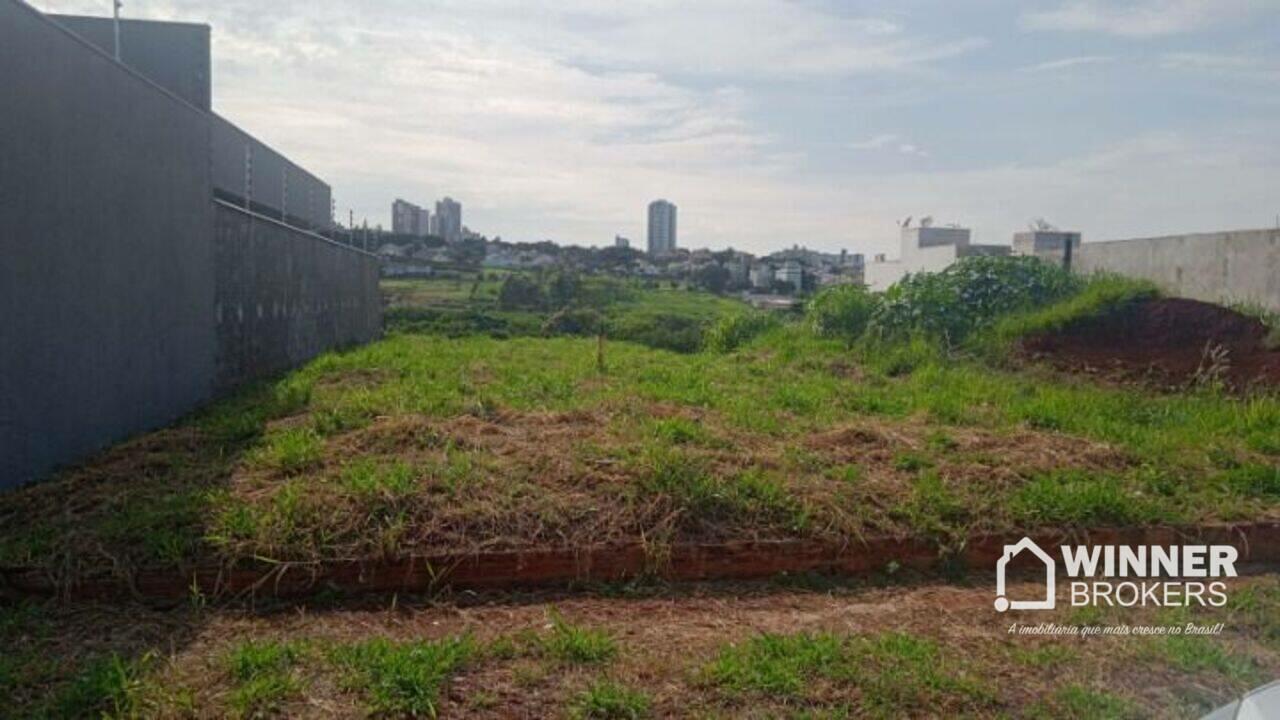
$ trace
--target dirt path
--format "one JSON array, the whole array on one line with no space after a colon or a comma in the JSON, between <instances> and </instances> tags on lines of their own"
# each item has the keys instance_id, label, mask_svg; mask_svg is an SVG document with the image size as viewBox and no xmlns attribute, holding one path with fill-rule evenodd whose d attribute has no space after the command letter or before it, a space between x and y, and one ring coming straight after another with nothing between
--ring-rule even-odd
<instances>
[{"instance_id":1,"label":"dirt path","mask_svg":"<svg viewBox=\"0 0 1280 720\"><path fill-rule=\"evenodd\" d=\"M191 605L167 611L106 605L45 605L5 629L14 657L49 660L69 668L108 651L143 664L130 701L148 717L221 717L241 711L249 681L233 672L230 658L247 647L293 647L278 693L250 706L293 717L362 717L377 697L376 682L333 664L335 648L352 648L382 638L406 647L464 637L477 650L443 678L435 704L441 717L572 717L602 684L635 693L649 717L872 717L884 714L885 702L899 703L909 716L1060 717L1193 717L1249 687L1280 676L1280 579L1269 575L1233 580L1228 608L1192 612L1146 610L993 612L993 578L974 576L965 585L921 584L786 587L775 584L697 585L679 589L623 588L588 595L460 596L446 601L387 597L324 604L204 609ZM1172 643L1169 638L1020 636L1008 632L1012 622L1087 626L1225 624L1220 634ZM779 655L757 668L750 654L763 634L794 638L837 638L852 655L843 665L809 667L803 655ZM554 639L568 637L589 646L597 638L611 649L601 657L561 656ZM59 691L64 681L53 675L15 692L19 705ZM743 687L723 673L734 661L748 664ZM795 688L766 687L771 672L798 678ZM1018 581L1009 592L1033 596L1038 587ZM904 641L915 654L893 655Z\"/></svg>"}]
</instances>

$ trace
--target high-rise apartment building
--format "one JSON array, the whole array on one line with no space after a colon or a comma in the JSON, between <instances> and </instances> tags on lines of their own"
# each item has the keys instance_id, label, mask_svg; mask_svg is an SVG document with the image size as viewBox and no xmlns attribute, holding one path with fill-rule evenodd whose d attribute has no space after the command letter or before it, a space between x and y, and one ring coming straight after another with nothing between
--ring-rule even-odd
<instances>
[{"instance_id":1,"label":"high-rise apartment building","mask_svg":"<svg viewBox=\"0 0 1280 720\"><path fill-rule=\"evenodd\" d=\"M650 203L648 210L648 250L650 255L656 256L670 253L677 248L677 206L663 198Z\"/></svg>"},{"instance_id":2,"label":"high-rise apartment building","mask_svg":"<svg viewBox=\"0 0 1280 720\"><path fill-rule=\"evenodd\" d=\"M459 242L463 239L462 226L462 209L460 204L448 196L436 203L436 215L438 226L438 234L448 242Z\"/></svg>"},{"instance_id":3,"label":"high-rise apartment building","mask_svg":"<svg viewBox=\"0 0 1280 720\"><path fill-rule=\"evenodd\" d=\"M426 209L401 199L397 199L392 206L392 232L399 235L426 236L430 230L430 212Z\"/></svg>"}]
</instances>

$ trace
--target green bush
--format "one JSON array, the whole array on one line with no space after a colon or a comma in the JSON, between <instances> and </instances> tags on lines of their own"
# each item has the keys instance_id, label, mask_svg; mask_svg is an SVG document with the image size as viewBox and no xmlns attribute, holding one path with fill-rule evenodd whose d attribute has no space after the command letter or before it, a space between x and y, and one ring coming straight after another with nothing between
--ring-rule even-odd
<instances>
[{"instance_id":1,"label":"green bush","mask_svg":"<svg viewBox=\"0 0 1280 720\"><path fill-rule=\"evenodd\" d=\"M885 292L871 319L870 328L883 337L905 337L922 334L953 345L963 342L974 330L990 326L1003 316L1044 306L1079 292L1085 282L1062 268L1031 257L968 257L941 272L909 275Z\"/></svg>"},{"instance_id":2,"label":"green bush","mask_svg":"<svg viewBox=\"0 0 1280 720\"><path fill-rule=\"evenodd\" d=\"M725 353L733 351L760 335L777 327L781 324L776 316L768 313L753 312L732 315L719 320L707 331L704 340L704 348L712 352Z\"/></svg>"},{"instance_id":3,"label":"green bush","mask_svg":"<svg viewBox=\"0 0 1280 720\"><path fill-rule=\"evenodd\" d=\"M565 335L588 336L597 334L603 330L603 317L595 310L579 308L565 308L556 312L545 321L542 327L543 336Z\"/></svg>"},{"instance_id":4,"label":"green bush","mask_svg":"<svg viewBox=\"0 0 1280 720\"><path fill-rule=\"evenodd\" d=\"M560 270L553 275L548 283L547 296L553 309L560 309L576 304L580 301L583 291L583 281L577 273L567 270Z\"/></svg>"},{"instance_id":5,"label":"green bush","mask_svg":"<svg viewBox=\"0 0 1280 720\"><path fill-rule=\"evenodd\" d=\"M822 291L806 306L806 320L815 333L822 337L855 340L863 334L878 304L878 298L859 285L839 285Z\"/></svg>"},{"instance_id":6,"label":"green bush","mask_svg":"<svg viewBox=\"0 0 1280 720\"><path fill-rule=\"evenodd\" d=\"M607 331L609 337L619 340L634 342L654 348L686 353L696 352L701 348L703 339L703 321L697 318L681 315L661 313L652 314L628 315L613 321Z\"/></svg>"},{"instance_id":7,"label":"green bush","mask_svg":"<svg viewBox=\"0 0 1280 720\"><path fill-rule=\"evenodd\" d=\"M505 279L499 290L498 299L499 308L503 310L538 310L543 308L546 304L547 299L540 285L533 280L519 274L512 274Z\"/></svg>"}]
</instances>

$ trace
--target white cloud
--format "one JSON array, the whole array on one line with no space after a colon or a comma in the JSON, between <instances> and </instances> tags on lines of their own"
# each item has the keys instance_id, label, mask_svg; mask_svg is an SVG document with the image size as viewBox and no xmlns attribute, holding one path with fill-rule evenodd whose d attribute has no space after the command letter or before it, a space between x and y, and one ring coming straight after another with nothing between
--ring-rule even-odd
<instances>
[{"instance_id":1,"label":"white cloud","mask_svg":"<svg viewBox=\"0 0 1280 720\"><path fill-rule=\"evenodd\" d=\"M333 184L340 211L386 224L393 197L427 202L446 194L462 200L468 226L515 240L545 238L587 244L643 235L644 207L653 197L670 197L681 205L682 243L763 251L796 242L877 253L891 248L895 219L922 211L972 223L984 241L1003 241L1030 216L1047 215L1099 237L1221 227L1273 203L1279 161L1271 137L1226 138L1222 127L1213 135L1157 134L1117 143L1101 133L1086 140L1103 149L1083 157L1062 159L1049 152L1041 166L973 159L965 167L925 167L916 125L880 116L855 79L910 95L910 122L950 122L947 103L930 105L929 63L979 46L981 41L905 29L895 22L838 16L807 4L769 0L609 3L573 0L549 4L496 0L442 0L427 13L415 0L251 2L247 0L127 0L126 14L213 24L215 101L220 112ZM800 112L824 113L822 105L794 111L773 105L761 85L796 85L815 95L846 92L874 128L910 128L846 143L848 150L883 153L883 158L835 152L849 163L816 176L803 136ZM102 12L98 0L47 0L57 11ZM964 150L959 140L948 140L948 159ZM1168 56L1165 62L1187 66L1192 58ZM999 134L1004 127L994 123L977 134Z\"/></svg>"},{"instance_id":2,"label":"white cloud","mask_svg":"<svg viewBox=\"0 0 1280 720\"><path fill-rule=\"evenodd\" d=\"M879 134L865 140L852 142L846 145L850 150L867 151L891 149L901 154L927 158L929 154L916 145L905 141L898 134Z\"/></svg>"},{"instance_id":3,"label":"white cloud","mask_svg":"<svg viewBox=\"0 0 1280 720\"><path fill-rule=\"evenodd\" d=\"M1239 19L1266 5L1266 0L1070 0L1052 9L1025 13L1021 19L1023 26L1030 29L1043 30L1098 32L1120 36L1142 38L1184 33Z\"/></svg>"},{"instance_id":4,"label":"white cloud","mask_svg":"<svg viewBox=\"0 0 1280 720\"><path fill-rule=\"evenodd\" d=\"M1086 66L1105 64L1111 62L1113 58L1106 56L1091 55L1058 59L1020 68L1022 72L1036 73L1057 71Z\"/></svg>"},{"instance_id":5,"label":"white cloud","mask_svg":"<svg viewBox=\"0 0 1280 720\"><path fill-rule=\"evenodd\" d=\"M1254 56L1198 52L1175 52L1162 55L1158 65L1163 69L1178 72L1197 72L1248 80L1267 82L1280 81L1280 61Z\"/></svg>"},{"instance_id":6,"label":"white cloud","mask_svg":"<svg viewBox=\"0 0 1280 720\"><path fill-rule=\"evenodd\" d=\"M865 140L852 142L847 145L848 148L855 150L869 150L882 149L891 145L899 140L899 136L895 134L879 134Z\"/></svg>"}]
</instances>

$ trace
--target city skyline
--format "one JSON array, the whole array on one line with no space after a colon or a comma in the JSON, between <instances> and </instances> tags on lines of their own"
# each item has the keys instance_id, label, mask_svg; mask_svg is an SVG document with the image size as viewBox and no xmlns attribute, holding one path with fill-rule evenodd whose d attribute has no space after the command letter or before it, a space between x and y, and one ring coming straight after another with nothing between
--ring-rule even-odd
<instances>
[{"instance_id":1,"label":"city skyline","mask_svg":"<svg viewBox=\"0 0 1280 720\"><path fill-rule=\"evenodd\" d=\"M682 245L764 252L799 242L818 249L893 253L897 217L930 214L971 227L978 242L1002 242L1039 215L1092 240L1274 224L1280 151L1270 139L1280 76L1280 9L1264 2L992 2L962 9L943 4L869 2L853 10L826 3L749 2L766 32L730 21L743 7L711 3L673 13L663 5L616 7L583 2L541 10L510 3L411 5L394 0L357 7L321 0L303 17L284 6L262 7L238 0L212 5L186 0L128 3L125 16L215 24L214 96L249 131L333 181L338 216L391 226L390 202L411 186L421 196L467 197L470 224L488 236L600 246L617 234L639 238L645 230L636 208L654 197L676 197L690 211ZM106 14L97 0L48 0L34 4L44 11Z\"/></svg>"}]
</instances>

